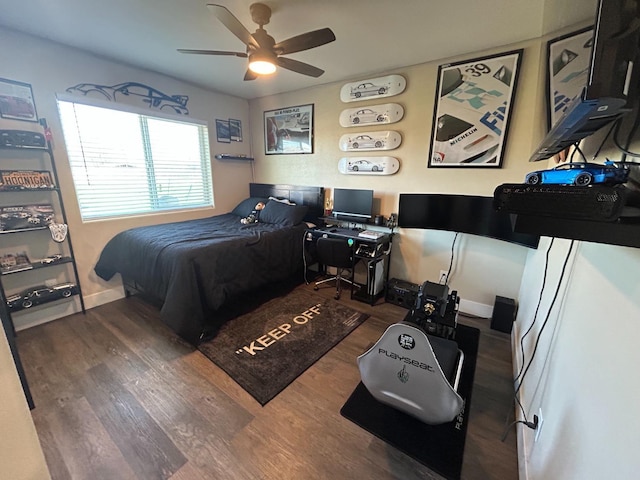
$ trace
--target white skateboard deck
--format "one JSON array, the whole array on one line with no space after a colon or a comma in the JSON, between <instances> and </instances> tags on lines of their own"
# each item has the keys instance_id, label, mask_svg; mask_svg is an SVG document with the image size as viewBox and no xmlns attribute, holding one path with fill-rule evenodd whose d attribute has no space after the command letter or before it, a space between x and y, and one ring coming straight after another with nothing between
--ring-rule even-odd
<instances>
[{"instance_id":1,"label":"white skateboard deck","mask_svg":"<svg viewBox=\"0 0 640 480\"><path fill-rule=\"evenodd\" d=\"M400 75L389 75L360 81L347 83L341 87L340 96L341 101L346 103L374 98L390 97L402 93L406 87L406 79Z\"/></svg>"},{"instance_id":2,"label":"white skateboard deck","mask_svg":"<svg viewBox=\"0 0 640 480\"><path fill-rule=\"evenodd\" d=\"M339 160L338 165L339 172L343 174L356 175L391 175L396 173L399 169L399 162L397 158L388 156L380 156L378 157L344 157Z\"/></svg>"},{"instance_id":3,"label":"white skateboard deck","mask_svg":"<svg viewBox=\"0 0 640 480\"><path fill-rule=\"evenodd\" d=\"M400 134L395 131L379 131L375 132L360 132L352 134L346 134L341 136L339 144L341 151L367 151L392 150L400 146L402 140Z\"/></svg>"},{"instance_id":4,"label":"white skateboard deck","mask_svg":"<svg viewBox=\"0 0 640 480\"><path fill-rule=\"evenodd\" d=\"M339 118L339 122L342 127L349 127L367 125L375 125L396 123L401 120L404 114L404 110L402 106L394 103L386 104L374 105L364 108L358 108L346 109L342 111Z\"/></svg>"}]
</instances>

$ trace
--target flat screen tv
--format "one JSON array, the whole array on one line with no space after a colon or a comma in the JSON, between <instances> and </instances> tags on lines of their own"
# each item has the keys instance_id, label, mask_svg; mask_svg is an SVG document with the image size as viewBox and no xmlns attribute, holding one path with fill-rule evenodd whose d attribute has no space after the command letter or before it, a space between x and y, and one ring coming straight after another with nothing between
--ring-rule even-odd
<instances>
[{"instance_id":1,"label":"flat screen tv","mask_svg":"<svg viewBox=\"0 0 640 480\"><path fill-rule=\"evenodd\" d=\"M497 212L493 207L493 197L464 195L428 194L405 194L401 193L399 197L398 226L404 228L431 229L473 234L505 241L536 249L539 242L539 236L528 234L515 233L512 228L511 215L507 213Z\"/></svg>"},{"instance_id":2,"label":"flat screen tv","mask_svg":"<svg viewBox=\"0 0 640 480\"><path fill-rule=\"evenodd\" d=\"M333 192L333 215L337 218L346 220L350 220L366 222L372 218L373 202L373 190L351 189L347 189L335 188Z\"/></svg>"},{"instance_id":3,"label":"flat screen tv","mask_svg":"<svg viewBox=\"0 0 640 480\"><path fill-rule=\"evenodd\" d=\"M532 155L529 161L537 161L546 159L564 150L630 111L638 92L637 80L639 61L638 57L640 34L640 0L599 0L595 17L595 25L587 83L581 95L575 98L563 115L554 125Z\"/></svg>"}]
</instances>

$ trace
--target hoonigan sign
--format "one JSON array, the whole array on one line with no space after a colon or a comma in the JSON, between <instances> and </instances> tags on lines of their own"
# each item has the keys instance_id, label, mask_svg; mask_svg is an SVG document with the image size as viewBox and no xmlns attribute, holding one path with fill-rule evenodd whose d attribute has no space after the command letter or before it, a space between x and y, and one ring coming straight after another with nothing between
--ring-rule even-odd
<instances>
[{"instance_id":1,"label":"hoonigan sign","mask_svg":"<svg viewBox=\"0 0 640 480\"><path fill-rule=\"evenodd\" d=\"M44 189L53 188L54 185L50 171L20 170L0 170L0 190L13 190L36 189Z\"/></svg>"}]
</instances>

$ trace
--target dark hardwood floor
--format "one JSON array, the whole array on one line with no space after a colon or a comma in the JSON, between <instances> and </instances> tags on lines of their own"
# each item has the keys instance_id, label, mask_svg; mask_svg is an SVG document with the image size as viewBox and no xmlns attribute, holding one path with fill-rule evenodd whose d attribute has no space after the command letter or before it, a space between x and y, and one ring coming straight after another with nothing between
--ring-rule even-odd
<instances>
[{"instance_id":1,"label":"dark hardwood floor","mask_svg":"<svg viewBox=\"0 0 640 480\"><path fill-rule=\"evenodd\" d=\"M160 322L157 308L136 297L124 299L18 333L18 344L36 406L32 414L53 479L142 479L196 480L201 479L377 479L438 479L442 477L340 416L339 410L360 380L355 358L380 336L386 326L402 319L407 310L385 302L372 307L343 295L342 301L372 316L269 403L263 407L202 354L178 338ZM515 430L511 431L505 442L501 441L506 418L512 411L511 355L509 335L489 329L489 320L459 316L459 322L480 328L481 334L462 475L464 479L516 479L518 475ZM322 295L333 296L330 288L319 291Z\"/></svg>"}]
</instances>

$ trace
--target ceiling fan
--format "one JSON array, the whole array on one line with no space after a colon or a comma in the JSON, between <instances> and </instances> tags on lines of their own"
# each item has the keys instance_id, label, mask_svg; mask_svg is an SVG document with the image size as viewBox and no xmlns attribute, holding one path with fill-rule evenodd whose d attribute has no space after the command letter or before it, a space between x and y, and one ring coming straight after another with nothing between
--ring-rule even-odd
<instances>
[{"instance_id":1,"label":"ceiling fan","mask_svg":"<svg viewBox=\"0 0 640 480\"><path fill-rule=\"evenodd\" d=\"M277 66L308 76L320 77L325 71L309 64L281 56L314 48L331 42L336 39L334 34L330 28L325 28L298 35L277 43L262 27L270 22L271 10L267 5L260 3L255 3L249 6L252 19L259 27L252 35L235 16L225 6L214 4L207 4L208 7L214 14L228 29L246 45L246 52L237 52L209 50L178 49L180 53L210 55L235 56L249 59L249 64L243 80L255 80L258 76L275 72Z\"/></svg>"}]
</instances>

